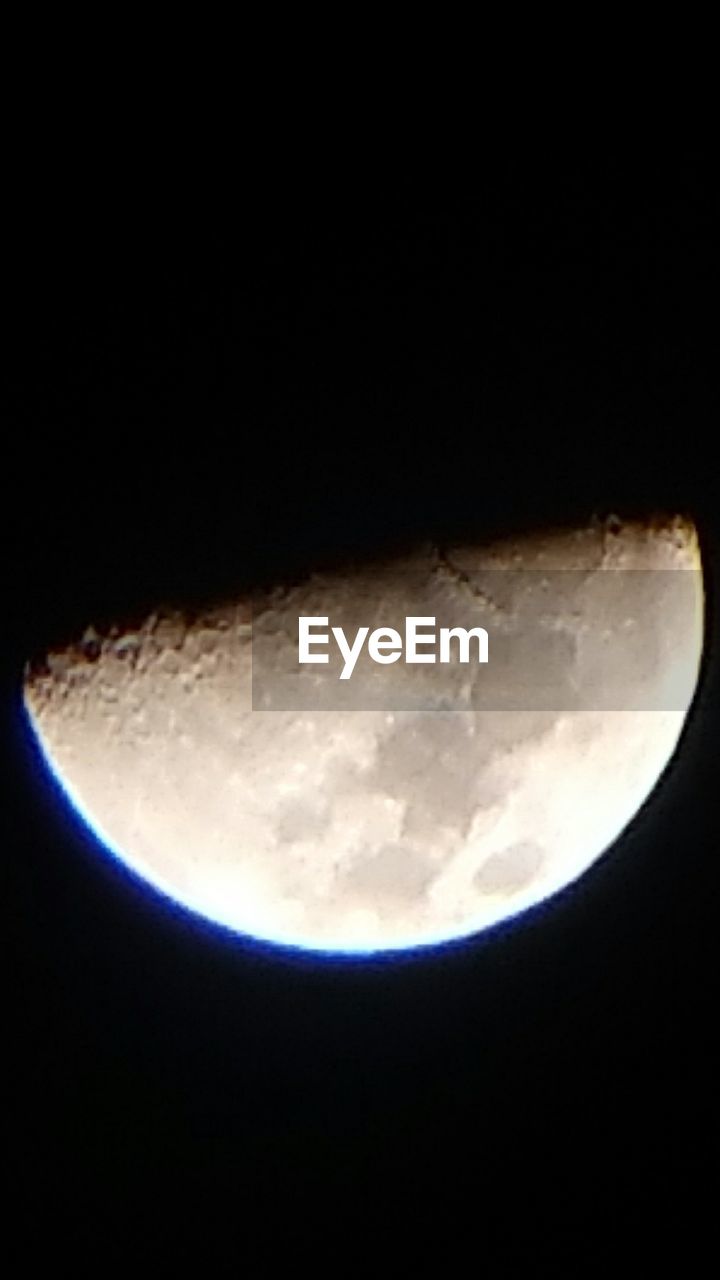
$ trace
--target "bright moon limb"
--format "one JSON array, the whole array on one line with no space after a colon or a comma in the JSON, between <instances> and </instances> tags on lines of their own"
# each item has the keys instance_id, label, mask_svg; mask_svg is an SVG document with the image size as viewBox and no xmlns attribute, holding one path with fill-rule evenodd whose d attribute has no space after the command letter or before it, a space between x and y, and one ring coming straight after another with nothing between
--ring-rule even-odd
<instances>
[{"instance_id":1,"label":"bright moon limb","mask_svg":"<svg viewBox=\"0 0 720 1280\"><path fill-rule=\"evenodd\" d=\"M555 602L556 628L570 662L569 673L604 679L613 635L631 636L632 681L643 693L638 707L530 708L478 709L471 701L444 709L253 709L252 632L248 602L240 599L197 619L152 615L135 631L98 636L90 629L78 645L54 652L25 675L24 703L45 757L70 800L102 844L155 888L211 920L258 939L312 950L366 953L431 945L474 933L536 904L579 877L617 838L649 795L673 755L695 691L704 639L702 574L696 532L689 522L679 518L643 524L601 524L479 548L454 548L441 561L424 551L413 562L413 611L432 613L430 590L462 599L470 570L525 569L546 572L551 595L557 569L579 570L579 587ZM272 633L278 670L289 670L298 615L332 614L358 589L357 582L325 574L266 599L262 618ZM668 577L647 572L643 599L603 596L607 570L690 570L691 591L682 612L664 608ZM489 601L499 619L511 622L521 603L509 575L501 603ZM600 634L588 625L609 598L615 601ZM528 673L520 667L503 672L521 686ZM386 599L395 582L391 565L382 581ZM674 704L665 694L669 687L683 691ZM482 671L493 669L492 610L489 664Z\"/></svg>"}]
</instances>

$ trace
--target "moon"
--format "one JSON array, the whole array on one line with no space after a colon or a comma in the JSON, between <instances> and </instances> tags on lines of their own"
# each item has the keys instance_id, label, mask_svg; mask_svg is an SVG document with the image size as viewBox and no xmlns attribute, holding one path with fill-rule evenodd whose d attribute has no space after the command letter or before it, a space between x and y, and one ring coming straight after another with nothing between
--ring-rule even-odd
<instances>
[{"instance_id":1,"label":"moon","mask_svg":"<svg viewBox=\"0 0 720 1280\"><path fill-rule=\"evenodd\" d=\"M356 572L319 574L253 599L234 599L197 616L159 610L134 630L87 631L77 642L26 666L23 694L27 714L47 765L101 844L151 885L185 907L246 936L314 951L371 953L432 945L476 933L547 898L582 875L618 837L650 794L673 755L695 693L702 651L704 598L698 538L692 521L676 517L645 522L595 521L583 529L551 531L481 547L421 548L415 555ZM343 689L312 667L303 682L297 680L297 619L300 614L384 625L404 614L468 616L485 618L490 637L489 663L481 669L366 665Z\"/></svg>"}]
</instances>

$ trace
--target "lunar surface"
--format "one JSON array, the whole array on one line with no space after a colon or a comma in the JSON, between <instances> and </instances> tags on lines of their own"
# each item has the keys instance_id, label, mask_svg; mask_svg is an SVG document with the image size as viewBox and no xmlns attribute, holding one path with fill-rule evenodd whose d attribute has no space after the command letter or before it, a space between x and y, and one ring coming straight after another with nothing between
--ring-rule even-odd
<instances>
[{"instance_id":1,"label":"lunar surface","mask_svg":"<svg viewBox=\"0 0 720 1280\"><path fill-rule=\"evenodd\" d=\"M703 587L696 531L687 520L675 518L645 524L609 522L488 546L420 549L416 556L352 573L319 575L254 599L232 601L198 616L158 611L133 630L86 631L78 642L28 666L23 690L26 710L49 767L100 842L154 887L209 919L256 938L321 951L369 952L426 945L468 935L539 902L580 876L620 834L649 795L672 756L695 692L703 639ZM297 665L298 616L390 626L407 614L486 620L490 658L485 666L361 665L341 693L333 671Z\"/></svg>"}]
</instances>

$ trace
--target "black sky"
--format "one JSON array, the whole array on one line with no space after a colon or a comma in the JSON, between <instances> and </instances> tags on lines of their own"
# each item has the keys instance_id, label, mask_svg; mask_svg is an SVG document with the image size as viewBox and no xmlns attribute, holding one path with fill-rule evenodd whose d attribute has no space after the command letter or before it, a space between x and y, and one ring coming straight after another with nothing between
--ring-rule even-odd
<instances>
[{"instance_id":1,"label":"black sky","mask_svg":"<svg viewBox=\"0 0 720 1280\"><path fill-rule=\"evenodd\" d=\"M247 194L237 219L182 223L138 202L29 209L4 247L10 325L5 503L7 572L3 689L5 702L8 1032L15 1181L30 1221L39 1203L81 1204L106 1233L186 1191L219 1209L229 1191L239 1219L284 1198L375 1205L454 1181L488 1219L520 1203L539 1213L558 1198L580 1222L599 1189L615 1186L618 1206L651 1212L710 1151L715 1084L710 1036L716 999L718 802L714 585L718 546L717 421L717 210L710 166L698 156L657 164L515 162L446 197L326 187L311 199L301 178ZM658 509L687 511L698 519L709 576L709 635L701 696L667 784L607 856L582 882L520 921L460 945L391 962L332 964L248 944L170 907L104 857L40 770L18 709L23 658L87 622L128 615L158 601L196 603L240 582L250 584L429 538L440 539Z\"/></svg>"}]
</instances>

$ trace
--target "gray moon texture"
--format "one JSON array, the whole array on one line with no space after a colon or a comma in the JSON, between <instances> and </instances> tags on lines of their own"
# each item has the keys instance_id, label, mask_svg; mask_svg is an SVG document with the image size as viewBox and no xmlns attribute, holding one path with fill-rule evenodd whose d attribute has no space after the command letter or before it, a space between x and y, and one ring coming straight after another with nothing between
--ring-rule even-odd
<instances>
[{"instance_id":1,"label":"gray moon texture","mask_svg":"<svg viewBox=\"0 0 720 1280\"><path fill-rule=\"evenodd\" d=\"M324 573L251 601L239 598L194 616L159 610L133 630L92 630L25 669L24 704L48 765L101 843L153 886L186 907L243 935L317 951L374 952L434 944L478 932L547 898L582 875L618 837L651 793L675 751L696 687L703 645L703 586L697 534L690 520L674 517L646 522L606 522L478 547L428 548L363 574ZM621 634L629 639L635 704L562 706L478 703L470 683L440 707L412 706L403 695L403 680L431 680L430 668L379 667L380 695L372 705L268 705L252 691L252 653L262 635L265 655L281 676L294 668L298 615L349 617L377 591L401 613L437 614L439 600L460 607L470 586L485 608L491 634L490 663L472 679L499 680L493 660L493 625L509 627L519 602L500 570L536 570L550 652L557 636L570 686L579 673L608 670L594 661ZM642 591L602 594L612 570L692 570L681 610L667 593L676 574L644 572ZM528 683L520 649L502 679ZM554 570L576 570L564 580ZM664 694L671 679L675 701Z\"/></svg>"}]
</instances>

